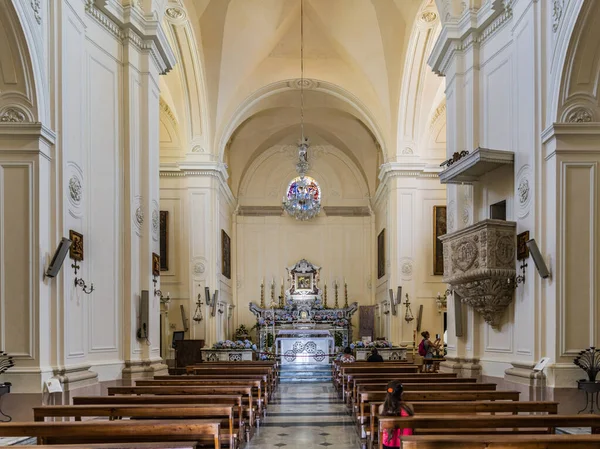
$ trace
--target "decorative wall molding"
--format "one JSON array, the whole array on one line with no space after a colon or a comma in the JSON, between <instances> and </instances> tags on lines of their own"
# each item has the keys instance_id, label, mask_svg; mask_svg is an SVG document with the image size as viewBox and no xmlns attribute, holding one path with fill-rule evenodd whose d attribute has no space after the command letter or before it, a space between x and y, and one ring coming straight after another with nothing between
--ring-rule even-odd
<instances>
[{"instance_id":1,"label":"decorative wall molding","mask_svg":"<svg viewBox=\"0 0 600 449\"><path fill-rule=\"evenodd\" d=\"M561 19L563 15L564 4L564 0L553 0L552 11L552 30L555 34L559 28Z\"/></svg>"},{"instance_id":2,"label":"decorative wall molding","mask_svg":"<svg viewBox=\"0 0 600 449\"><path fill-rule=\"evenodd\" d=\"M21 123L31 121L27 119L27 114L16 107L8 107L3 110L0 114L0 123Z\"/></svg>"},{"instance_id":3,"label":"decorative wall molding","mask_svg":"<svg viewBox=\"0 0 600 449\"><path fill-rule=\"evenodd\" d=\"M400 270L402 279L407 280L408 280L412 279L413 271L413 263L412 259L408 258L402 258L400 261Z\"/></svg>"},{"instance_id":4,"label":"decorative wall molding","mask_svg":"<svg viewBox=\"0 0 600 449\"><path fill-rule=\"evenodd\" d=\"M141 237L142 233L142 226L144 222L144 217L145 219L142 203L142 196L135 196L133 203L133 207L132 214L133 224L136 234Z\"/></svg>"},{"instance_id":5,"label":"decorative wall molding","mask_svg":"<svg viewBox=\"0 0 600 449\"><path fill-rule=\"evenodd\" d=\"M589 123L594 121L594 114L592 110L588 108L584 107L576 107L567 113L564 121L570 123Z\"/></svg>"},{"instance_id":6,"label":"decorative wall molding","mask_svg":"<svg viewBox=\"0 0 600 449\"><path fill-rule=\"evenodd\" d=\"M448 204L447 213L447 229L448 233L454 232L456 229L456 202L455 200L451 200Z\"/></svg>"},{"instance_id":7,"label":"decorative wall molding","mask_svg":"<svg viewBox=\"0 0 600 449\"><path fill-rule=\"evenodd\" d=\"M532 173L531 168L527 163L518 171L516 178L516 187L517 207L518 205L517 214L518 218L523 219L529 214L531 201L533 196L532 191Z\"/></svg>"},{"instance_id":8,"label":"decorative wall molding","mask_svg":"<svg viewBox=\"0 0 600 449\"><path fill-rule=\"evenodd\" d=\"M152 203L153 207L152 214L152 235L153 241L157 242L159 240L160 220L159 209L159 205L157 201L153 199Z\"/></svg>"},{"instance_id":9,"label":"decorative wall molding","mask_svg":"<svg viewBox=\"0 0 600 449\"><path fill-rule=\"evenodd\" d=\"M514 280L516 273L515 257L516 245L516 223L499 220L485 220L474 225L459 231L440 237L444 248L444 273L443 282L448 283L460 296L462 301L470 305L481 314L486 322L494 327L498 327L504 311L512 301L514 290Z\"/></svg>"},{"instance_id":10,"label":"decorative wall molding","mask_svg":"<svg viewBox=\"0 0 600 449\"><path fill-rule=\"evenodd\" d=\"M30 0L30 4L33 11L34 16L38 24L41 24L42 20L40 12L41 10L41 0Z\"/></svg>"},{"instance_id":11,"label":"decorative wall molding","mask_svg":"<svg viewBox=\"0 0 600 449\"><path fill-rule=\"evenodd\" d=\"M187 17L187 15L184 9L180 7L175 6L171 6L166 9L165 14L167 18L170 22L178 23L184 21Z\"/></svg>"}]
</instances>

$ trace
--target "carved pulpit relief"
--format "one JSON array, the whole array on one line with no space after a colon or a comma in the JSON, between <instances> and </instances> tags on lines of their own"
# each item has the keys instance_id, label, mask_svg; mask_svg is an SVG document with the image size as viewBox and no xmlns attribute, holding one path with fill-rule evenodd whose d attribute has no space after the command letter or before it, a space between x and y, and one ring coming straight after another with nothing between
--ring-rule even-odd
<instances>
[{"instance_id":1,"label":"carved pulpit relief","mask_svg":"<svg viewBox=\"0 0 600 449\"><path fill-rule=\"evenodd\" d=\"M504 311L512 301L515 286L516 266L516 223L507 221L490 219L482 221L465 229L440 237L443 243L444 259L444 274L443 281L450 284L452 290L460 295L462 302L469 304L482 315L485 321L494 327L498 327Z\"/></svg>"}]
</instances>

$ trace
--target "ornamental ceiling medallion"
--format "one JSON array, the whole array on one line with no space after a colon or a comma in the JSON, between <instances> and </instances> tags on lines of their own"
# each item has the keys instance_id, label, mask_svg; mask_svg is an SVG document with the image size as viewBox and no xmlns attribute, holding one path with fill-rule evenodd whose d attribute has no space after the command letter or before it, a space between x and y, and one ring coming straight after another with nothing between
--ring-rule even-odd
<instances>
[{"instance_id":1,"label":"ornamental ceiling medallion","mask_svg":"<svg viewBox=\"0 0 600 449\"><path fill-rule=\"evenodd\" d=\"M443 243L444 257L444 274L443 281L450 284L450 288L458 294L463 302L470 305L483 316L485 322L495 328L499 327L504 311L512 301L515 286L516 266L516 223L500 220L485 220L465 229L440 237Z\"/></svg>"}]
</instances>

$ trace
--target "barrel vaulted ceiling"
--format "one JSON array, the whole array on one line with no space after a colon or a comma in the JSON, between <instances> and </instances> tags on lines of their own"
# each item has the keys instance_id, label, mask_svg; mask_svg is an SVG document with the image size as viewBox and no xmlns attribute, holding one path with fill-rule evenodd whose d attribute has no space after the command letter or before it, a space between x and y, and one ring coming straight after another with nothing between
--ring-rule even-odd
<instances>
[{"instance_id":1,"label":"barrel vaulted ceiling","mask_svg":"<svg viewBox=\"0 0 600 449\"><path fill-rule=\"evenodd\" d=\"M274 145L293 145L299 137L300 19L300 0L173 0L167 4L166 17L167 33L180 63L162 82L163 105L170 119L163 128L167 159L172 161L191 153L203 154L228 163L233 185L239 185L250 162ZM411 154L418 153L421 136L429 132L429 123L443 100L442 80L427 71L425 63L438 27L437 11L434 0L304 0L305 118L307 133L314 143L342 152L363 175L370 194L374 194L378 165L409 148ZM179 144L182 148L179 154L175 149Z\"/></svg>"}]
</instances>

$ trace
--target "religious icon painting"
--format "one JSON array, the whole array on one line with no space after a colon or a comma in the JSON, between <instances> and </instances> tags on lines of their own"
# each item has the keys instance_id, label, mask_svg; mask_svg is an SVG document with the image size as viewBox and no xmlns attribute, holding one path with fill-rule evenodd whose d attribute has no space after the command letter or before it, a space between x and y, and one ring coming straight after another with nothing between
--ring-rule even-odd
<instances>
[{"instance_id":1,"label":"religious icon painting","mask_svg":"<svg viewBox=\"0 0 600 449\"><path fill-rule=\"evenodd\" d=\"M84 261L84 244L83 235L73 230L69 230L69 237L73 244L70 246L69 253L70 258L76 261Z\"/></svg>"},{"instance_id":2,"label":"religious icon painting","mask_svg":"<svg viewBox=\"0 0 600 449\"><path fill-rule=\"evenodd\" d=\"M378 279L382 278L385 274L385 229L383 229L378 236L377 241L377 265Z\"/></svg>"},{"instance_id":3,"label":"religious icon painting","mask_svg":"<svg viewBox=\"0 0 600 449\"><path fill-rule=\"evenodd\" d=\"M443 245L439 238L439 237L447 233L446 213L447 209L446 206L434 206L433 209L433 259L433 275L444 275Z\"/></svg>"},{"instance_id":4,"label":"religious icon painting","mask_svg":"<svg viewBox=\"0 0 600 449\"><path fill-rule=\"evenodd\" d=\"M152 272L153 276L160 276L160 257L157 253L152 253Z\"/></svg>"},{"instance_id":5,"label":"religious icon painting","mask_svg":"<svg viewBox=\"0 0 600 449\"><path fill-rule=\"evenodd\" d=\"M525 231L517 235L517 260L521 260L525 259L529 257L529 249L526 243L529 239L529 231Z\"/></svg>"},{"instance_id":6,"label":"religious icon painting","mask_svg":"<svg viewBox=\"0 0 600 449\"><path fill-rule=\"evenodd\" d=\"M222 229L222 238L221 242L222 246L222 275L228 279L231 279L231 245L230 238L226 232Z\"/></svg>"}]
</instances>

